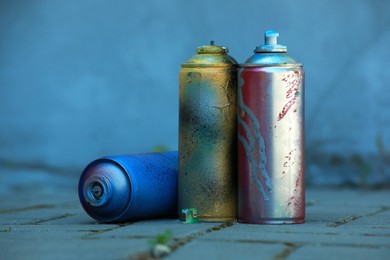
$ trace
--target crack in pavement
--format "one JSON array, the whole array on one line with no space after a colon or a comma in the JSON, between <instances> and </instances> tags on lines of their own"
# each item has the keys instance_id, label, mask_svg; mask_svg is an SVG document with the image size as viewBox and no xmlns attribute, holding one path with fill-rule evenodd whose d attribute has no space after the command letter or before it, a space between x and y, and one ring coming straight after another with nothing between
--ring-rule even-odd
<instances>
[{"instance_id":1,"label":"crack in pavement","mask_svg":"<svg viewBox=\"0 0 390 260\"><path fill-rule=\"evenodd\" d=\"M163 257L166 257L170 255L182 247L196 239L205 235L209 233L215 232L234 225L235 222L227 222L220 224L221 225L211 227L205 230L202 230L182 238L177 239L172 243L168 245L171 250L172 251L168 254L164 255ZM150 250L148 251L141 252L133 256L128 257L129 260L134 260L153 259L158 259L162 257L157 257L153 256L152 251L153 250Z\"/></svg>"},{"instance_id":2,"label":"crack in pavement","mask_svg":"<svg viewBox=\"0 0 390 260\"><path fill-rule=\"evenodd\" d=\"M234 225L234 222L226 222L217 226L211 227L205 230L201 231L198 232L186 237L179 239L174 243L171 246L171 253L172 253L181 247L189 243L195 239L199 237L204 236L205 234L221 230L223 229Z\"/></svg>"},{"instance_id":3,"label":"crack in pavement","mask_svg":"<svg viewBox=\"0 0 390 260\"><path fill-rule=\"evenodd\" d=\"M340 220L330 224L326 225L326 227L332 227L332 228L340 226L351 222L364 217L370 217L386 211L390 210L390 207L386 206L383 206L378 209L378 210L364 214L365 215L356 215L348 216Z\"/></svg>"},{"instance_id":4,"label":"crack in pavement","mask_svg":"<svg viewBox=\"0 0 390 260\"><path fill-rule=\"evenodd\" d=\"M61 219L72 216L77 215L75 214L65 213L67 214L64 214L57 216L45 219L42 219L37 221L20 224L23 225L37 225L51 221Z\"/></svg>"},{"instance_id":5,"label":"crack in pavement","mask_svg":"<svg viewBox=\"0 0 390 260\"><path fill-rule=\"evenodd\" d=\"M282 243L287 247L284 249L278 254L274 257L275 260L279 260L286 259L302 246L302 244L292 243Z\"/></svg>"},{"instance_id":6,"label":"crack in pavement","mask_svg":"<svg viewBox=\"0 0 390 260\"><path fill-rule=\"evenodd\" d=\"M361 243L346 243L324 242L295 242L268 240L259 240L251 239L253 240L239 239L236 240L232 239L202 239L205 241L221 242L230 243L236 243L249 244L247 243L256 244L281 245L283 245L289 247L296 247L295 250L302 247L307 246L325 246L334 247L332 246L341 247L362 248L373 249L386 248L390 249L390 245L387 246L382 244L383 245L372 245ZM291 254L293 252L290 252L290 256Z\"/></svg>"},{"instance_id":7,"label":"crack in pavement","mask_svg":"<svg viewBox=\"0 0 390 260\"><path fill-rule=\"evenodd\" d=\"M113 224L113 226L105 229L98 229L94 230L95 229L87 230L85 231L89 232L89 233L83 236L81 236L81 239L100 239L97 237L92 237L95 236L97 234L99 234L107 232L121 228L130 225L134 223L132 222L127 222L129 223Z\"/></svg>"},{"instance_id":8,"label":"crack in pavement","mask_svg":"<svg viewBox=\"0 0 390 260\"><path fill-rule=\"evenodd\" d=\"M297 250L305 246L313 246L336 247L340 247L361 248L372 249L389 248L390 250L390 246L376 245L370 245L358 243L359 244L343 243L325 243L321 242L303 243L297 243L277 241L267 240L224 240L222 239L220 240L211 239L207 241L215 241L233 243L245 243L266 244L283 245L287 247L273 258L278 260L282 259L286 259L290 256Z\"/></svg>"},{"instance_id":9,"label":"crack in pavement","mask_svg":"<svg viewBox=\"0 0 390 260\"><path fill-rule=\"evenodd\" d=\"M20 212L33 210L42 209L49 209L56 208L56 206L55 205L47 204L37 204L39 205L35 205L21 208L10 209L0 210L0 214L6 214Z\"/></svg>"}]
</instances>

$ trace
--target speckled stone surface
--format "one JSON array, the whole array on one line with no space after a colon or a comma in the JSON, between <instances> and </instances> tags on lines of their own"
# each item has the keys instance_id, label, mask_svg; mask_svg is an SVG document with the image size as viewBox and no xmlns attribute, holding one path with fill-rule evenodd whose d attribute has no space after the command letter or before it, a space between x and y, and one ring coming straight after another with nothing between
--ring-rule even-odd
<instances>
[{"instance_id":1,"label":"speckled stone surface","mask_svg":"<svg viewBox=\"0 0 390 260\"><path fill-rule=\"evenodd\" d=\"M165 256L168 259L198 259L202 258L217 259L259 259L337 259L348 257L356 259L387 259L390 253L390 190L363 190L311 188L307 190L306 211L306 223L294 225L258 225L240 224L236 222L185 224L176 219L164 219L141 221L122 224L98 224L85 213L79 203L77 193L78 175L67 176L40 171L18 171L0 168L0 250L2 259L139 259L152 256L150 240L170 229L173 237L167 242L172 252Z\"/></svg>"}]
</instances>

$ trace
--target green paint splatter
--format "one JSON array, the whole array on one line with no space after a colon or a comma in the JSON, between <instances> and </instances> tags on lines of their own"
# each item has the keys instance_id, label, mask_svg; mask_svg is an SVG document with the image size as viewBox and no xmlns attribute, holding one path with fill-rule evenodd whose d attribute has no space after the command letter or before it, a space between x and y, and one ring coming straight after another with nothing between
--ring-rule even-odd
<instances>
[{"instance_id":1,"label":"green paint splatter","mask_svg":"<svg viewBox=\"0 0 390 260\"><path fill-rule=\"evenodd\" d=\"M187 224L194 224L198 223L198 209L196 208L191 208L187 209L183 209L182 212L182 213L186 214L186 218L184 223Z\"/></svg>"}]
</instances>

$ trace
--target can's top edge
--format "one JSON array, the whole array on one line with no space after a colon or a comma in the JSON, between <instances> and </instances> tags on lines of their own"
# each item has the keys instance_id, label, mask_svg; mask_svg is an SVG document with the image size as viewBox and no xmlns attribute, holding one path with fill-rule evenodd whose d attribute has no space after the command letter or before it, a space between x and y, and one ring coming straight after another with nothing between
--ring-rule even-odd
<instances>
[{"instance_id":1,"label":"can's top edge","mask_svg":"<svg viewBox=\"0 0 390 260\"><path fill-rule=\"evenodd\" d=\"M236 64L222 64L224 63L219 64L215 64L199 63L185 63L180 66L183 68L211 68L236 68L240 65Z\"/></svg>"},{"instance_id":2,"label":"can's top edge","mask_svg":"<svg viewBox=\"0 0 390 260\"><path fill-rule=\"evenodd\" d=\"M222 67L237 67L238 65L237 61L232 57L228 53L228 48L223 46L214 45L214 41L210 41L210 45L206 45L200 46L196 49L197 54L192 57L187 61L180 66L183 67Z\"/></svg>"},{"instance_id":3,"label":"can's top edge","mask_svg":"<svg viewBox=\"0 0 390 260\"><path fill-rule=\"evenodd\" d=\"M257 53L268 53L272 52L277 53L286 53L287 51L287 47L282 45L263 45L255 47L254 52Z\"/></svg>"},{"instance_id":4,"label":"can's top edge","mask_svg":"<svg viewBox=\"0 0 390 260\"><path fill-rule=\"evenodd\" d=\"M297 61L291 57L286 53L271 52L269 53L256 53L253 55L242 64L239 66L289 66L293 65L295 66L299 66Z\"/></svg>"},{"instance_id":5,"label":"can's top edge","mask_svg":"<svg viewBox=\"0 0 390 260\"><path fill-rule=\"evenodd\" d=\"M303 64L301 63L285 63L280 64L276 63L272 64L273 63L265 64L247 63L242 63L244 64L239 64L239 67L303 67Z\"/></svg>"},{"instance_id":6,"label":"can's top edge","mask_svg":"<svg viewBox=\"0 0 390 260\"><path fill-rule=\"evenodd\" d=\"M205 53L212 53L219 54L217 53L224 54L225 54L229 52L228 48L223 46L209 45L205 45L197 47L196 51L198 54Z\"/></svg>"}]
</instances>

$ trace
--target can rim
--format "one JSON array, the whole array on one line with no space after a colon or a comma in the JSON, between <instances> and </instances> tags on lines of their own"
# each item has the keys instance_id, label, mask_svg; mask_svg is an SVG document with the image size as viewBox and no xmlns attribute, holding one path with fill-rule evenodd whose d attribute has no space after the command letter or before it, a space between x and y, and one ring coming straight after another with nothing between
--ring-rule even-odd
<instances>
[{"instance_id":1,"label":"can rim","mask_svg":"<svg viewBox=\"0 0 390 260\"><path fill-rule=\"evenodd\" d=\"M198 63L200 64L192 63L185 63L180 66L183 68L206 68L211 67L228 68L235 68L239 66L238 64L210 64Z\"/></svg>"},{"instance_id":2,"label":"can rim","mask_svg":"<svg viewBox=\"0 0 390 260\"><path fill-rule=\"evenodd\" d=\"M108 222L109 223L113 223L122 221L124 216L126 216L132 206L134 200L137 200L133 198L137 196L138 186L136 182L134 182L132 172L127 169L126 168L122 163L113 159L108 156L101 158L101 159L111 163L119 167L119 168L125 175L129 182L129 187L130 189L128 202L126 207L121 214L116 217L111 218Z\"/></svg>"},{"instance_id":3,"label":"can rim","mask_svg":"<svg viewBox=\"0 0 390 260\"><path fill-rule=\"evenodd\" d=\"M198 47L197 46L196 52L199 54L209 54L207 53L214 54L227 54L229 51L227 47L216 45L203 45Z\"/></svg>"},{"instance_id":4,"label":"can rim","mask_svg":"<svg viewBox=\"0 0 390 260\"><path fill-rule=\"evenodd\" d=\"M128 172L125 167L116 161L108 157L103 157L95 160L88 164L83 171L81 175L79 180L78 187L79 199L83 208L88 215L92 218L101 223L112 223L119 222L124 217L131 206L131 204L134 199L135 194L134 189L138 189L137 184L133 182L132 177ZM87 206L84 202L86 202L86 196L89 196L85 193L88 183L86 186L86 181L91 179L92 176L86 179L85 177L88 173L89 169L102 162L110 163L117 166L119 170L123 172L125 177L129 182L130 189L129 196L130 196L127 202L125 209L119 214L115 216L111 217L103 217L96 213ZM111 200L111 196L108 196L107 201L100 205L92 205L95 207L99 207L107 205ZM108 178L104 178L108 183L110 194L106 194L108 195L112 194L111 192L112 188L109 183ZM99 176L99 180L103 180L100 178Z\"/></svg>"},{"instance_id":5,"label":"can rim","mask_svg":"<svg viewBox=\"0 0 390 260\"><path fill-rule=\"evenodd\" d=\"M268 64L264 64L248 63L241 63L243 64L239 64L239 66L240 68L245 67L303 67L303 64L301 63L284 63L276 64L278 63L272 64L273 63Z\"/></svg>"}]
</instances>

